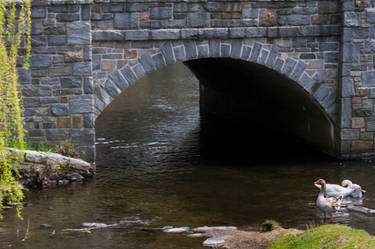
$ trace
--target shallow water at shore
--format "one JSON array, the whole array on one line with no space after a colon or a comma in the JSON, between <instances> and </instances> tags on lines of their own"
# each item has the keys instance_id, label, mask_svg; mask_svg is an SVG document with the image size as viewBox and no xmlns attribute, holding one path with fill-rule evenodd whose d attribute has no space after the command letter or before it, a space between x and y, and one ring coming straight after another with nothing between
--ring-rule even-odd
<instances>
[{"instance_id":1,"label":"shallow water at shore","mask_svg":"<svg viewBox=\"0 0 375 249\"><path fill-rule=\"evenodd\" d=\"M290 140L279 134L259 134L247 129L247 124L233 123L217 118L199 114L199 94L197 81L183 65L173 65L139 81L113 103L97 120L97 176L93 179L80 183L48 189L29 190L26 200L33 205L23 209L23 221L17 220L13 210L4 210L5 218L0 223L0 248L57 248L202 248L203 238L190 238L180 234L164 233L160 228L166 226L182 227L217 226L236 226L240 229L256 230L265 219L275 219L285 227L306 228L306 224L318 224L322 222L322 214L315 208L315 199L319 190L312 183L320 177L335 184L346 178L361 185L367 192L362 202L363 206L375 208L375 184L373 177L375 170L374 164L362 162L340 162L313 152L311 149L292 144ZM335 222L363 229L375 235L375 218L353 213L338 213L335 217ZM82 222L120 223L120 226L84 233L60 234L63 228L79 228ZM45 223L53 225L53 229L41 229L40 225ZM27 226L30 233L24 242Z\"/></svg>"}]
</instances>

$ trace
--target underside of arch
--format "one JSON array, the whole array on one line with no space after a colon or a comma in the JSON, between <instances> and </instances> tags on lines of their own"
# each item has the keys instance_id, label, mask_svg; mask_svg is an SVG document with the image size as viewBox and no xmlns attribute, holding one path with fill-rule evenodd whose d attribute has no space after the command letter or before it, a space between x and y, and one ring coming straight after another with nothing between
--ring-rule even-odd
<instances>
[{"instance_id":1,"label":"underside of arch","mask_svg":"<svg viewBox=\"0 0 375 249\"><path fill-rule=\"evenodd\" d=\"M222 58L207 58L184 62L200 81L200 102L201 112L213 114L248 125L249 131L255 133L257 138L262 137L266 140L272 134L273 139L259 143L259 145L269 145L269 150L275 145L282 146L283 141L276 141L275 133L289 135L291 139L299 139L317 150L332 155L336 154L336 145L334 133L334 125L330 117L314 97L293 80L267 67L258 64L234 59ZM286 146L291 140L285 140Z\"/></svg>"}]
</instances>

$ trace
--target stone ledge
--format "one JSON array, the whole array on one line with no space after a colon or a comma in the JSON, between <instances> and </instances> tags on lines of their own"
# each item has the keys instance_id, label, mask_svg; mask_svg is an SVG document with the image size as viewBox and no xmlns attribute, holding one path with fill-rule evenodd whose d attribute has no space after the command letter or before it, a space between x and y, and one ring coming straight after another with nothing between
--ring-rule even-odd
<instances>
[{"instance_id":1,"label":"stone ledge","mask_svg":"<svg viewBox=\"0 0 375 249\"><path fill-rule=\"evenodd\" d=\"M95 173L95 165L79 159L67 157L56 153L32 151L26 150L8 149L15 153L21 153L24 160L18 167L19 172L21 176L20 182L24 185L30 187L34 187L58 184L64 184L76 181L82 181L84 178L93 176Z\"/></svg>"},{"instance_id":2,"label":"stone ledge","mask_svg":"<svg viewBox=\"0 0 375 249\"><path fill-rule=\"evenodd\" d=\"M34 7L37 6L41 6L58 5L68 5L81 4L88 5L86 4L91 4L95 1L93 0L33 0L32 2L32 6Z\"/></svg>"},{"instance_id":3,"label":"stone ledge","mask_svg":"<svg viewBox=\"0 0 375 249\"><path fill-rule=\"evenodd\" d=\"M257 38L278 37L282 38L291 37L305 37L328 36L340 35L340 26L336 25L318 25L316 26L279 27L246 27L224 28L200 28L168 29L152 29L130 30L100 30L92 31L93 36L92 41L128 41L151 40L169 40L192 39L218 39L241 38Z\"/></svg>"}]
</instances>

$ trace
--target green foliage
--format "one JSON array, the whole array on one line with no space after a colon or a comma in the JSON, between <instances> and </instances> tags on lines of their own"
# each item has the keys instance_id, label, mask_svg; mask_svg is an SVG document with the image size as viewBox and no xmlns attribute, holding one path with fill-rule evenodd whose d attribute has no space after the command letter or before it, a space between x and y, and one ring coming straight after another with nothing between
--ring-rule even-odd
<instances>
[{"instance_id":1,"label":"green foliage","mask_svg":"<svg viewBox=\"0 0 375 249\"><path fill-rule=\"evenodd\" d=\"M45 145L39 145L36 149L37 151L46 152L56 152L56 149L52 147Z\"/></svg>"},{"instance_id":2,"label":"green foliage","mask_svg":"<svg viewBox=\"0 0 375 249\"><path fill-rule=\"evenodd\" d=\"M320 248L331 249L351 249L357 248L366 249L375 248L375 237L371 236L365 231L351 228L346 226L340 225L324 225L309 229L304 232L300 234L293 235L289 235L282 238L271 246L270 249L316 249Z\"/></svg>"},{"instance_id":3,"label":"green foliage","mask_svg":"<svg viewBox=\"0 0 375 249\"><path fill-rule=\"evenodd\" d=\"M21 39L24 35L26 42L26 54L24 64L28 69L28 60L30 56L31 46L30 30L31 24L31 0L24 0L22 1L0 1L0 213L5 202L12 203L17 206L17 215L21 218L20 214L22 206L21 202L24 197L22 190L22 186L18 183L17 179L19 175L17 168L18 163L23 160L22 155L14 156L5 148L11 145L20 149L24 149L24 136L23 119L22 115L23 111L21 98L18 89L18 81L17 62L18 54L21 44Z\"/></svg>"},{"instance_id":4,"label":"green foliage","mask_svg":"<svg viewBox=\"0 0 375 249\"><path fill-rule=\"evenodd\" d=\"M76 158L80 158L80 155L74 144L72 143L72 139L70 138L66 138L66 139L55 147L55 152L65 156Z\"/></svg>"}]
</instances>

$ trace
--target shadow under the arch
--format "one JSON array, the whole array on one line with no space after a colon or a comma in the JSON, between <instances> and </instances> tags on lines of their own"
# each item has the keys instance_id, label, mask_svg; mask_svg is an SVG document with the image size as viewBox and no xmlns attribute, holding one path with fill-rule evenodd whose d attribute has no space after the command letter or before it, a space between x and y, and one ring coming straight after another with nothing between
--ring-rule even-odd
<instances>
[{"instance_id":1,"label":"shadow under the arch","mask_svg":"<svg viewBox=\"0 0 375 249\"><path fill-rule=\"evenodd\" d=\"M298 154L312 157L303 152L311 151L311 146L315 150L331 155L335 155L337 149L334 131L335 127L329 116L314 97L293 80L271 69L259 64L228 58L206 58L185 62L200 82L200 107L201 113L209 113L232 121L236 124L232 128L224 129L230 133L218 132L217 136L231 136L242 127L250 136L246 139L241 140L245 147L249 148L249 152L253 151L267 157L294 157ZM210 122L206 126L214 127L223 122Z\"/></svg>"}]
</instances>

